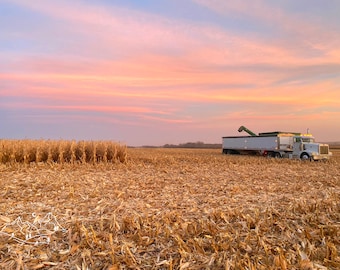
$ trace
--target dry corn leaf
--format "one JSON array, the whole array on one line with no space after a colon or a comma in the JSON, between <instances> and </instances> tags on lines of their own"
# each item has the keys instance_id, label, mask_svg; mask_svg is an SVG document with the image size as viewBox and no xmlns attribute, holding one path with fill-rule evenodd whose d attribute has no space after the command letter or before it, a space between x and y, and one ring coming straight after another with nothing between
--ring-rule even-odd
<instances>
[{"instance_id":1,"label":"dry corn leaf","mask_svg":"<svg viewBox=\"0 0 340 270\"><path fill-rule=\"evenodd\" d=\"M0 222L6 223L10 223L11 221L11 219L10 218L6 216L0 215Z\"/></svg>"}]
</instances>

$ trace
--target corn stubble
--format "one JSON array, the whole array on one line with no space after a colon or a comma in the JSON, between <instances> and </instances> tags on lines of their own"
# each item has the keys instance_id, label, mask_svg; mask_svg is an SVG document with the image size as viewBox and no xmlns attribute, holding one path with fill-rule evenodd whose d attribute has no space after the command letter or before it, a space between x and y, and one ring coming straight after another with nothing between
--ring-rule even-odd
<instances>
[{"instance_id":1,"label":"corn stubble","mask_svg":"<svg viewBox=\"0 0 340 270\"><path fill-rule=\"evenodd\" d=\"M340 168L340 151L334 153L333 159L328 162L308 162L240 156L224 156L217 150L139 149L128 149L126 162L109 165L95 165L86 160L76 166L70 162L62 164L34 163L29 166L0 164L1 177L0 188L0 269L6 269L313 269L340 269L340 263ZM65 155L77 159L77 148L86 153L86 146L74 148L59 144L57 153L62 147ZM96 144L96 152L105 153L105 146Z\"/></svg>"}]
</instances>

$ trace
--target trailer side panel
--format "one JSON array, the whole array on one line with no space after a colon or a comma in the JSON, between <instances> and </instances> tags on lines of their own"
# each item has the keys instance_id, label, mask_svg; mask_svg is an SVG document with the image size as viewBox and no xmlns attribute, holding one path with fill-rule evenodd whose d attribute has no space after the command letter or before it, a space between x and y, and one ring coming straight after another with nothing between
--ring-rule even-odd
<instances>
[{"instance_id":1,"label":"trailer side panel","mask_svg":"<svg viewBox=\"0 0 340 270\"><path fill-rule=\"evenodd\" d=\"M223 137L223 149L238 150L250 150L254 151L269 150L277 150L279 146L278 143L278 137L275 136L271 137L249 136L245 136L247 137Z\"/></svg>"}]
</instances>

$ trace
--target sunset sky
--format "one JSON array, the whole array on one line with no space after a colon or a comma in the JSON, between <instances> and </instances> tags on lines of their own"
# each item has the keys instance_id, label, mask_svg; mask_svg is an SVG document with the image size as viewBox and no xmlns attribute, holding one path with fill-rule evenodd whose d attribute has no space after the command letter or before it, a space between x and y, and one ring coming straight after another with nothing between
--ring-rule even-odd
<instances>
[{"instance_id":1,"label":"sunset sky","mask_svg":"<svg viewBox=\"0 0 340 270\"><path fill-rule=\"evenodd\" d=\"M211 143L221 143L221 136L239 135L237 130L241 124L256 132L279 131L311 132L318 141L340 141L340 1L334 0L169 0L71 0L0 0L0 138L35 139L115 140L131 146L172 144L200 141Z\"/></svg>"}]
</instances>

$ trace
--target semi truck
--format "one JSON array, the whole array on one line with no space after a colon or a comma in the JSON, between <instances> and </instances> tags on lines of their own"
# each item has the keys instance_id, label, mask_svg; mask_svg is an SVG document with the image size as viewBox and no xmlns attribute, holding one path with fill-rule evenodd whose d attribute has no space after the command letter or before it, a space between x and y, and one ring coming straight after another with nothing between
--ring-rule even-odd
<instances>
[{"instance_id":1,"label":"semi truck","mask_svg":"<svg viewBox=\"0 0 340 270\"><path fill-rule=\"evenodd\" d=\"M294 132L284 132L280 131L268 132L264 132L257 134L253 132L244 126L242 126L237 130L240 132L244 131L248 133L248 136L232 136L222 137L222 154L245 154L260 155L269 157L308 160L326 160L330 158L332 154L329 150L329 145L327 144L316 143L314 137L308 133L306 134Z\"/></svg>"}]
</instances>

